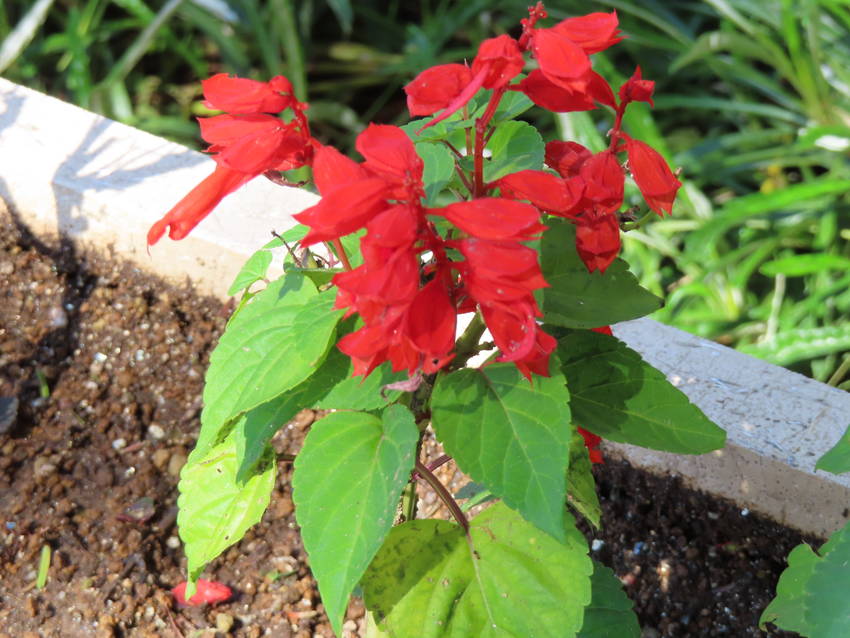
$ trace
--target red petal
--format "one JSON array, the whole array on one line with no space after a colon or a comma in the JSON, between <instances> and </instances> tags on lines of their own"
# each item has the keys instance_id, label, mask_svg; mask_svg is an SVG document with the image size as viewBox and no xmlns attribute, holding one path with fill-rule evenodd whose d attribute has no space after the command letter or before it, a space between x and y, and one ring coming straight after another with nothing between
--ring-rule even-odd
<instances>
[{"instance_id":1,"label":"red petal","mask_svg":"<svg viewBox=\"0 0 850 638\"><path fill-rule=\"evenodd\" d=\"M385 199L387 188L386 182L378 178L369 178L342 186L324 195L319 203L292 217L311 228L310 232L301 240L301 245L308 246L314 243L340 237L349 234L362 227L376 215L387 207Z\"/></svg>"},{"instance_id":2,"label":"red petal","mask_svg":"<svg viewBox=\"0 0 850 638\"><path fill-rule=\"evenodd\" d=\"M280 129L283 123L277 118L270 115L261 114L236 116L225 114L206 118L198 118L202 138L211 144L217 145L228 146L246 137L263 136L276 129Z\"/></svg>"},{"instance_id":3,"label":"red petal","mask_svg":"<svg viewBox=\"0 0 850 638\"><path fill-rule=\"evenodd\" d=\"M519 303L514 303L509 306L505 304L481 304L483 318L501 353L497 361L514 361L521 360L528 356L534 348L538 327L536 321L536 314L530 305Z\"/></svg>"},{"instance_id":4,"label":"red petal","mask_svg":"<svg viewBox=\"0 0 850 638\"><path fill-rule=\"evenodd\" d=\"M563 214L574 209L581 200L583 189L583 182L578 182L578 188L571 187L561 178L550 173L534 170L525 170L505 176L494 184L499 187L503 197L526 200L546 212L557 214Z\"/></svg>"},{"instance_id":5,"label":"red petal","mask_svg":"<svg viewBox=\"0 0 850 638\"><path fill-rule=\"evenodd\" d=\"M678 190L681 186L681 182L673 175L663 157L648 145L638 140L627 138L626 143L630 169L635 181L647 203L652 210L660 215L666 212L672 215L672 206Z\"/></svg>"},{"instance_id":6,"label":"red petal","mask_svg":"<svg viewBox=\"0 0 850 638\"><path fill-rule=\"evenodd\" d=\"M406 317L407 334L417 349L429 359L442 359L452 350L455 341L456 325L456 312L441 277L435 277L419 291L411 304Z\"/></svg>"},{"instance_id":7,"label":"red petal","mask_svg":"<svg viewBox=\"0 0 850 638\"><path fill-rule=\"evenodd\" d=\"M613 91L607 81L600 75L594 71L588 73L588 80L587 91L594 101L604 104L616 110L617 106Z\"/></svg>"},{"instance_id":8,"label":"red petal","mask_svg":"<svg viewBox=\"0 0 850 638\"><path fill-rule=\"evenodd\" d=\"M477 74L486 68L486 74L483 81L483 88L491 89L503 87L522 71L524 64L523 56L516 40L504 34L483 41L473 62L472 73Z\"/></svg>"},{"instance_id":9,"label":"red petal","mask_svg":"<svg viewBox=\"0 0 850 638\"><path fill-rule=\"evenodd\" d=\"M574 112L591 110L596 108L594 102L586 92L569 90L550 81L541 70L535 69L518 85L520 90L524 93L537 105L554 112Z\"/></svg>"},{"instance_id":10,"label":"red petal","mask_svg":"<svg viewBox=\"0 0 850 638\"><path fill-rule=\"evenodd\" d=\"M604 50L623 39L619 34L617 13L613 10L610 14L599 12L564 20L554 27L553 30L565 36L584 50L588 55Z\"/></svg>"},{"instance_id":11,"label":"red petal","mask_svg":"<svg viewBox=\"0 0 850 638\"><path fill-rule=\"evenodd\" d=\"M540 376L549 377L549 359L551 354L557 346L557 341L550 335L544 332L538 326L534 345L531 351L522 360L518 360L514 362L518 370L531 382L532 380L531 374L534 373Z\"/></svg>"},{"instance_id":12,"label":"red petal","mask_svg":"<svg viewBox=\"0 0 850 638\"><path fill-rule=\"evenodd\" d=\"M575 81L582 79L590 69L590 62L586 53L577 45L567 38L551 29L536 29L533 34L533 51L541 70L551 82L571 90L583 88L575 85Z\"/></svg>"},{"instance_id":13,"label":"red petal","mask_svg":"<svg viewBox=\"0 0 850 638\"><path fill-rule=\"evenodd\" d=\"M422 72L411 82L404 87L407 98L407 104L411 116L430 115L443 108L447 107L464 89L471 82L473 75L467 66L459 64L447 64L429 68Z\"/></svg>"},{"instance_id":14,"label":"red petal","mask_svg":"<svg viewBox=\"0 0 850 638\"><path fill-rule=\"evenodd\" d=\"M207 108L225 111L235 114L270 113L277 113L291 106L294 102L291 83L284 76L277 76L267 83L244 78L230 77L226 74L220 73L202 82L203 91L206 99L205 104Z\"/></svg>"},{"instance_id":15,"label":"red petal","mask_svg":"<svg viewBox=\"0 0 850 638\"><path fill-rule=\"evenodd\" d=\"M154 224L148 232L147 239L148 245L153 245L161 238L168 228L169 237L174 240L182 239L203 219L207 216L224 197L254 177L254 175L237 172L221 165L217 165L214 172L207 177L178 202L165 216Z\"/></svg>"},{"instance_id":16,"label":"red petal","mask_svg":"<svg viewBox=\"0 0 850 638\"><path fill-rule=\"evenodd\" d=\"M433 119L418 130L417 134L423 130L440 122L450 116L469 102L469 101L481 87L488 72L488 67L483 67L472 79L462 92L455 97L440 115Z\"/></svg>"},{"instance_id":17,"label":"red petal","mask_svg":"<svg viewBox=\"0 0 850 638\"><path fill-rule=\"evenodd\" d=\"M187 601L185 598L185 592L187 585L186 581L181 582L171 590L171 591L179 605L184 606L194 606L206 604L214 604L228 600L232 597L232 590L227 586L219 582L202 579L198 579L196 586L196 593Z\"/></svg>"},{"instance_id":18,"label":"red petal","mask_svg":"<svg viewBox=\"0 0 850 638\"><path fill-rule=\"evenodd\" d=\"M615 215L610 213L598 213L590 211L577 220L576 229L576 247L580 257L590 272L597 270L603 273L618 255L621 245L619 224Z\"/></svg>"},{"instance_id":19,"label":"red petal","mask_svg":"<svg viewBox=\"0 0 850 638\"><path fill-rule=\"evenodd\" d=\"M591 463L603 463L603 458L601 452L597 449L602 440L599 436L592 433L578 426L577 428L578 433L583 437L585 445L588 450Z\"/></svg>"},{"instance_id":20,"label":"red petal","mask_svg":"<svg viewBox=\"0 0 850 638\"><path fill-rule=\"evenodd\" d=\"M313 180L320 193L325 194L335 189L363 179L368 176L359 164L347 157L331 146L322 146L315 154L313 165Z\"/></svg>"},{"instance_id":21,"label":"red petal","mask_svg":"<svg viewBox=\"0 0 850 638\"><path fill-rule=\"evenodd\" d=\"M547 228L539 223L539 211L531 205L500 198L482 198L469 201L455 203L440 209L431 209L430 213L444 216L453 224L469 235L483 239L502 240L520 240L531 239Z\"/></svg>"},{"instance_id":22,"label":"red petal","mask_svg":"<svg viewBox=\"0 0 850 638\"><path fill-rule=\"evenodd\" d=\"M592 156L591 151L582 145L575 142L554 140L547 143L545 149L545 163L550 167L557 171L561 176L565 178L577 176L583 163Z\"/></svg>"},{"instance_id":23,"label":"red petal","mask_svg":"<svg viewBox=\"0 0 850 638\"><path fill-rule=\"evenodd\" d=\"M416 208L405 205L397 205L389 208L379 214L367 224L368 234L362 239L366 243L384 247L397 247L405 245L412 245L417 236L418 228L418 214Z\"/></svg>"},{"instance_id":24,"label":"red petal","mask_svg":"<svg viewBox=\"0 0 850 638\"><path fill-rule=\"evenodd\" d=\"M366 159L364 166L380 174L389 176L402 180L410 178L416 181L421 181L423 168L423 163L416 151L413 143L403 130L395 126L371 124L357 137L356 148Z\"/></svg>"},{"instance_id":25,"label":"red petal","mask_svg":"<svg viewBox=\"0 0 850 638\"><path fill-rule=\"evenodd\" d=\"M580 175L585 183L585 198L596 203L599 209L606 212L612 212L618 210L623 204L625 174L614 153L608 150L596 154L584 162L580 170Z\"/></svg>"}]
</instances>

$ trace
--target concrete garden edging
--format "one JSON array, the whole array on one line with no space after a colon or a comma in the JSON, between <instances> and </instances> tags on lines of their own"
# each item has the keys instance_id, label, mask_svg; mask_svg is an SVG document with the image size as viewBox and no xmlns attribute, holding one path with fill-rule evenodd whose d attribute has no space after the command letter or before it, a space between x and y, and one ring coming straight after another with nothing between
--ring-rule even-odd
<instances>
[{"instance_id":1,"label":"concrete garden edging","mask_svg":"<svg viewBox=\"0 0 850 638\"><path fill-rule=\"evenodd\" d=\"M246 258L269 239L271 229L281 232L294 223L290 216L315 202L316 196L302 190L277 186L264 180L255 180L232 195L186 239L179 242L162 241L147 254L145 240L148 227L212 170L213 162L202 154L12 83L0 78L0 208L39 236L62 233L83 244L111 250L148 271L173 279L190 278L201 291L225 297L227 288ZM652 471L679 474L692 486L735 501L740 507L763 513L783 524L824 537L850 519L850 478L814 470L815 461L839 439L850 419L850 394L646 318L614 326L614 333L659 369L729 435L725 449L697 457L662 453L608 442L604 450ZM250 221L239 216L249 210Z\"/></svg>"}]
</instances>

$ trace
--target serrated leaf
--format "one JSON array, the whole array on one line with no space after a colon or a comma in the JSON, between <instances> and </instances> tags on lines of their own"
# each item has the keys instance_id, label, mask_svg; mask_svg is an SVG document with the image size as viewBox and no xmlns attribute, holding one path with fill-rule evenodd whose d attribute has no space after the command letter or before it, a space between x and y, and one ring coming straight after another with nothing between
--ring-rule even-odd
<instances>
[{"instance_id":1,"label":"serrated leaf","mask_svg":"<svg viewBox=\"0 0 850 638\"><path fill-rule=\"evenodd\" d=\"M323 603L335 632L339 635L349 596L380 547L392 525L398 500L404 485L410 479L419 431L409 410L398 404L385 409L382 420L363 412L334 412L313 425L296 460L293 481L293 498L304 544L310 558L311 568L317 580Z\"/></svg>"},{"instance_id":2,"label":"serrated leaf","mask_svg":"<svg viewBox=\"0 0 850 638\"><path fill-rule=\"evenodd\" d=\"M784 630L797 632L809 638L842 638L850 634L850 602L846 594L850 585L850 526L848 522L843 528L835 532L816 554L806 543L795 547L788 556L788 567L781 575L777 585L777 594L761 615L760 628L769 622Z\"/></svg>"},{"instance_id":3,"label":"serrated leaf","mask_svg":"<svg viewBox=\"0 0 850 638\"><path fill-rule=\"evenodd\" d=\"M508 120L512 120L535 105L533 101L520 91L509 91L503 95L492 121L495 124ZM524 78L524 75L520 75L515 79L518 81Z\"/></svg>"},{"instance_id":4,"label":"serrated leaf","mask_svg":"<svg viewBox=\"0 0 850 638\"><path fill-rule=\"evenodd\" d=\"M737 346L737 350L780 366L787 366L799 361L811 359L830 354L850 350L850 325L832 325L813 328L801 328L782 330L774 338L755 344L744 344Z\"/></svg>"},{"instance_id":5,"label":"serrated leaf","mask_svg":"<svg viewBox=\"0 0 850 638\"><path fill-rule=\"evenodd\" d=\"M549 286L540 292L545 323L574 328L594 328L640 317L655 311L663 305L662 300L640 286L624 261L617 258L603 274L597 271L590 274L575 249L575 227L565 220L550 218L545 223L550 227L542 236L540 253L541 270Z\"/></svg>"},{"instance_id":6,"label":"serrated leaf","mask_svg":"<svg viewBox=\"0 0 850 638\"><path fill-rule=\"evenodd\" d=\"M557 351L561 360L561 369L568 382L574 421L586 429L606 439L664 451L686 454L701 454L723 447L726 433L710 420L679 390L666 379L665 375L644 361L641 356L614 337L589 331L577 331L560 339Z\"/></svg>"},{"instance_id":7,"label":"serrated leaf","mask_svg":"<svg viewBox=\"0 0 850 638\"><path fill-rule=\"evenodd\" d=\"M333 347L322 365L307 379L294 388L257 407L250 410L239 418L234 428L237 454L239 464L238 475L240 479L253 468L277 431L293 418L301 409L313 407L340 383L344 383L351 371L350 359Z\"/></svg>"},{"instance_id":8,"label":"serrated leaf","mask_svg":"<svg viewBox=\"0 0 850 638\"><path fill-rule=\"evenodd\" d=\"M641 638L641 629L633 609L633 604L623 590L622 584L611 569L594 560L591 579L592 599L585 611L584 623L576 638L606 638L613 636L620 638Z\"/></svg>"},{"instance_id":9,"label":"serrated leaf","mask_svg":"<svg viewBox=\"0 0 850 638\"><path fill-rule=\"evenodd\" d=\"M573 431L570 447L570 458L567 481L568 502L589 521L596 528L600 528L601 514L601 508L598 497L595 480L592 474L592 465L584 439L578 432Z\"/></svg>"},{"instance_id":10,"label":"serrated leaf","mask_svg":"<svg viewBox=\"0 0 850 638\"><path fill-rule=\"evenodd\" d=\"M850 425L838 442L817 461L815 469L827 471L836 474L850 472Z\"/></svg>"},{"instance_id":11,"label":"serrated leaf","mask_svg":"<svg viewBox=\"0 0 850 638\"><path fill-rule=\"evenodd\" d=\"M403 378L404 373L393 373L388 362L381 365L364 380L360 377L352 377L353 367L349 358L336 348L331 348L327 357L317 371L306 380L291 390L241 416L234 427L239 463L239 477L250 471L276 432L305 408L360 410L366 411L381 408L396 400L400 392L389 391L382 395L381 390L385 385Z\"/></svg>"},{"instance_id":12,"label":"serrated leaf","mask_svg":"<svg viewBox=\"0 0 850 638\"><path fill-rule=\"evenodd\" d=\"M206 455L194 462L188 462L180 473L177 524L187 559L188 576L193 585L205 566L230 546L240 540L248 529L260 520L268 504L275 483L276 467L274 452L269 447L253 473L243 481L236 480L238 468L235 439L232 433L224 442L210 449ZM187 598L194 593L187 590Z\"/></svg>"},{"instance_id":13,"label":"serrated leaf","mask_svg":"<svg viewBox=\"0 0 850 638\"><path fill-rule=\"evenodd\" d=\"M474 480L485 485L509 506L519 511L526 519L557 538L563 533L566 492L566 474L569 460L570 424L569 396L563 376L557 372L548 378L535 376L531 385L511 362L474 369L463 369L439 378L431 398L432 421L437 437L461 469Z\"/></svg>"},{"instance_id":14,"label":"serrated leaf","mask_svg":"<svg viewBox=\"0 0 850 638\"><path fill-rule=\"evenodd\" d=\"M367 608L373 611L381 627L392 638L561 638L574 635L582 625L584 608L590 600L590 576L592 569L585 541L568 515L562 543L541 532L503 504L498 502L471 521L469 543L461 527L447 521L427 520L410 521L393 529L361 581Z\"/></svg>"},{"instance_id":15,"label":"serrated leaf","mask_svg":"<svg viewBox=\"0 0 850 638\"><path fill-rule=\"evenodd\" d=\"M291 273L274 282L255 296L228 325L210 359L203 396L205 405L201 417L202 429L192 457L203 456L214 443L220 430L233 418L276 397L307 379L324 359L342 311L332 309L336 291L318 292L314 284L301 274Z\"/></svg>"},{"instance_id":16,"label":"serrated leaf","mask_svg":"<svg viewBox=\"0 0 850 638\"><path fill-rule=\"evenodd\" d=\"M449 182L454 174L454 158L449 149L441 144L425 143L419 143L414 147L424 163L423 179L426 195L426 205L434 205L436 198Z\"/></svg>"},{"instance_id":17,"label":"serrated leaf","mask_svg":"<svg viewBox=\"0 0 850 638\"><path fill-rule=\"evenodd\" d=\"M510 120L501 124L496 128L487 145L487 149L492 153L492 158L484 163L484 179L488 182L494 181L508 174L527 169L542 170L545 147L542 138L536 128L526 122Z\"/></svg>"},{"instance_id":18,"label":"serrated leaf","mask_svg":"<svg viewBox=\"0 0 850 638\"><path fill-rule=\"evenodd\" d=\"M246 262L240 270L227 292L228 296L233 296L257 282L265 277L273 258L272 252L262 249L253 254Z\"/></svg>"}]
</instances>

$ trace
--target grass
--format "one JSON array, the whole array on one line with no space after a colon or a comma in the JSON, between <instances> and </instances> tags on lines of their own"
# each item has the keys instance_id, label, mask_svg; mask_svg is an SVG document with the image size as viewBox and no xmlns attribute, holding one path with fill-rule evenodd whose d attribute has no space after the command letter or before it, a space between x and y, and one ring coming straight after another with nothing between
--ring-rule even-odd
<instances>
[{"instance_id":1,"label":"grass","mask_svg":"<svg viewBox=\"0 0 850 638\"><path fill-rule=\"evenodd\" d=\"M549 7L553 18L615 8L628 39L599 57L596 67L617 86L640 63L646 77L657 80L655 109L636 104L626 123L630 133L661 150L683 173L684 188L674 214L627 233L625 255L644 284L669 300L655 318L844 388L849 388L847 354L850 350L850 67L850 5L844 0L709 0L670 4L657 0L568 1ZM435 64L471 58L480 39L515 28L528 3L524 0L425 1L413 5L399 1L167 0L154 5L142 0L40 0L7 0L0 9L0 66L10 78L152 132L198 146L194 115L201 114L199 79L223 70L263 79L282 72L293 81L300 96L309 99L316 135L347 150L369 120L400 123L406 119L401 87L420 70ZM610 115L600 111L537 121L542 127L598 150L604 143ZM628 193L638 203L637 190Z\"/></svg>"}]
</instances>

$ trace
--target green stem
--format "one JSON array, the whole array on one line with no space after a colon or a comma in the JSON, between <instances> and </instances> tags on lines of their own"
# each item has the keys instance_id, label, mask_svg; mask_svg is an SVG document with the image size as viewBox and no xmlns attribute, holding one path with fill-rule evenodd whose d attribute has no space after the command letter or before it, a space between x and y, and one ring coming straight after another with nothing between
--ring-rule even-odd
<instances>
[{"instance_id":1,"label":"green stem","mask_svg":"<svg viewBox=\"0 0 850 638\"><path fill-rule=\"evenodd\" d=\"M417 460L415 464L415 469L418 474L424 480L433 488L439 497L446 505L452 515L468 536L469 530L469 524L464 513L447 489L440 481L421 461Z\"/></svg>"},{"instance_id":2,"label":"green stem","mask_svg":"<svg viewBox=\"0 0 850 638\"><path fill-rule=\"evenodd\" d=\"M850 355L847 355L839 366L831 376L827 383L829 385L835 387L839 385L847 373L850 369Z\"/></svg>"},{"instance_id":3,"label":"green stem","mask_svg":"<svg viewBox=\"0 0 850 638\"><path fill-rule=\"evenodd\" d=\"M287 75L293 85L293 90L299 101L306 101L307 95L306 69L301 41L296 19L295 11L292 0L274 0L273 6L274 12L278 19L283 36L284 53L287 65Z\"/></svg>"},{"instance_id":4,"label":"green stem","mask_svg":"<svg viewBox=\"0 0 850 638\"><path fill-rule=\"evenodd\" d=\"M480 350L478 349L480 339L486 329L486 325L480 313L476 312L471 322L459 339L456 344L456 355L452 363L452 367L457 369L463 366L469 358L475 355Z\"/></svg>"}]
</instances>

